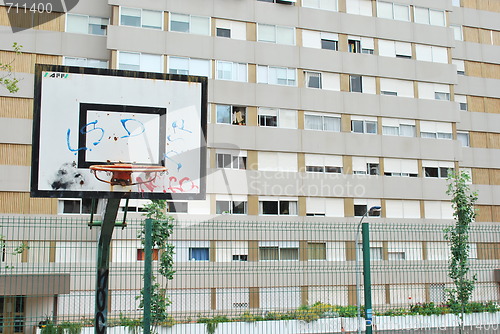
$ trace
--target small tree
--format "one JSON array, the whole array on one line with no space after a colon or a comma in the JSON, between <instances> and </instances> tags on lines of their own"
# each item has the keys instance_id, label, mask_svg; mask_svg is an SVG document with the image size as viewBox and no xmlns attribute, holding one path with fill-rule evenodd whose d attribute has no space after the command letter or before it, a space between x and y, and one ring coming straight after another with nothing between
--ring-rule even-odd
<instances>
[{"instance_id":1,"label":"small tree","mask_svg":"<svg viewBox=\"0 0 500 334\"><path fill-rule=\"evenodd\" d=\"M152 200L150 203L144 206L146 219L152 219L152 238L153 248L158 249L160 255L158 267L158 272L168 280L172 280L174 275L173 264L174 246L168 242L170 237L173 232L174 221L173 217L167 217L166 212L166 200ZM172 317L168 315L167 308L171 303L170 299L165 293L165 289L157 281L156 276L152 276L151 289L151 318L153 326L157 326L161 324L169 326L173 325L173 321ZM144 245L145 239L145 224L143 221L142 227L138 235ZM140 300L140 308L144 308L144 290L142 290Z\"/></svg>"},{"instance_id":2,"label":"small tree","mask_svg":"<svg viewBox=\"0 0 500 334\"><path fill-rule=\"evenodd\" d=\"M470 224L475 221L476 214L474 206L478 198L477 193L471 191L468 185L470 177L467 173L450 171L448 179L448 189L446 193L452 197L451 201L454 212L455 224L445 229L445 233L444 238L450 243L450 257L448 267L448 275L453 281L454 286L446 290L448 302L454 314L460 315L460 330L463 332L465 308L469 301L473 291L476 279L476 275L469 276L469 236Z\"/></svg>"},{"instance_id":3,"label":"small tree","mask_svg":"<svg viewBox=\"0 0 500 334\"><path fill-rule=\"evenodd\" d=\"M15 57L11 62L7 63L0 63L0 71L6 72L0 75L0 86L4 86L10 93L15 93L19 91L18 82L20 81L14 77L12 72L13 68L12 64L15 61ZM14 43L12 47L16 55L22 54L21 50L22 46L16 43Z\"/></svg>"}]
</instances>

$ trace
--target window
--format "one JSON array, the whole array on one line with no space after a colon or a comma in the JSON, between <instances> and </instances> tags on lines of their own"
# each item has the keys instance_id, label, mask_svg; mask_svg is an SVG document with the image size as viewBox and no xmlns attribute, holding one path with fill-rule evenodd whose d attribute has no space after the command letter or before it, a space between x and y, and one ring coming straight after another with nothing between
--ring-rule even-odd
<instances>
[{"instance_id":1,"label":"window","mask_svg":"<svg viewBox=\"0 0 500 334\"><path fill-rule=\"evenodd\" d=\"M322 88L321 81L321 73L317 72L314 72L304 71L305 75L305 79L306 81L305 86L309 88L317 88L321 89Z\"/></svg>"},{"instance_id":2,"label":"window","mask_svg":"<svg viewBox=\"0 0 500 334\"><path fill-rule=\"evenodd\" d=\"M302 32L302 46L307 47L320 49L333 50L338 51L338 34L325 32L307 30L303 29Z\"/></svg>"},{"instance_id":3,"label":"window","mask_svg":"<svg viewBox=\"0 0 500 334\"><path fill-rule=\"evenodd\" d=\"M241 40L246 40L246 23L244 22L220 19L215 19L216 31L216 36L221 37L234 39Z\"/></svg>"},{"instance_id":4,"label":"window","mask_svg":"<svg viewBox=\"0 0 500 334\"><path fill-rule=\"evenodd\" d=\"M278 260L283 261L299 261L299 242L275 242L271 241L269 242L259 242L259 260L264 261Z\"/></svg>"},{"instance_id":5,"label":"window","mask_svg":"<svg viewBox=\"0 0 500 334\"><path fill-rule=\"evenodd\" d=\"M58 214L90 214L91 212L92 199L58 199ZM96 204L97 206L97 201Z\"/></svg>"},{"instance_id":6,"label":"window","mask_svg":"<svg viewBox=\"0 0 500 334\"><path fill-rule=\"evenodd\" d=\"M229 200L218 200L217 198L216 205L216 214L247 214L247 201Z\"/></svg>"},{"instance_id":7,"label":"window","mask_svg":"<svg viewBox=\"0 0 500 334\"><path fill-rule=\"evenodd\" d=\"M293 172L298 172L297 153L270 152L258 152L258 169L262 171L270 171ZM271 198L271 200L275 200L277 198Z\"/></svg>"},{"instance_id":8,"label":"window","mask_svg":"<svg viewBox=\"0 0 500 334\"><path fill-rule=\"evenodd\" d=\"M470 141L469 132L457 132L457 140L461 143L462 147L470 147Z\"/></svg>"},{"instance_id":9,"label":"window","mask_svg":"<svg viewBox=\"0 0 500 334\"><path fill-rule=\"evenodd\" d=\"M295 31L293 27L288 27L271 25L263 24L257 24L257 40L261 42L267 42L279 44L295 45Z\"/></svg>"},{"instance_id":10,"label":"window","mask_svg":"<svg viewBox=\"0 0 500 334\"><path fill-rule=\"evenodd\" d=\"M452 124L450 123L441 122L421 121L420 124L420 129L421 133L420 134L422 138L448 139L452 140Z\"/></svg>"},{"instance_id":11,"label":"window","mask_svg":"<svg viewBox=\"0 0 500 334\"><path fill-rule=\"evenodd\" d=\"M137 249L137 261L144 261L145 259L145 249ZM154 261L158 261L159 249L152 249L152 260Z\"/></svg>"},{"instance_id":12,"label":"window","mask_svg":"<svg viewBox=\"0 0 500 334\"><path fill-rule=\"evenodd\" d=\"M465 64L464 60L462 60L452 59L452 64L457 66L457 74L460 75L465 75Z\"/></svg>"},{"instance_id":13,"label":"window","mask_svg":"<svg viewBox=\"0 0 500 334\"><path fill-rule=\"evenodd\" d=\"M427 61L432 62L443 63L448 64L448 52L447 48L443 47L431 46L427 45L415 44L416 52L416 59L422 61Z\"/></svg>"},{"instance_id":14,"label":"window","mask_svg":"<svg viewBox=\"0 0 500 334\"><path fill-rule=\"evenodd\" d=\"M306 172L317 173L333 173L337 174L342 173L343 161L341 156L322 155L316 154L305 154L305 160Z\"/></svg>"},{"instance_id":15,"label":"window","mask_svg":"<svg viewBox=\"0 0 500 334\"><path fill-rule=\"evenodd\" d=\"M424 201L424 206L425 218L430 219L453 219L453 211L452 207L451 202L441 201Z\"/></svg>"},{"instance_id":16,"label":"window","mask_svg":"<svg viewBox=\"0 0 500 334\"><path fill-rule=\"evenodd\" d=\"M297 212L298 201L295 199L291 200L287 199L271 199L271 198L263 200L261 199L259 202L259 215L287 215L296 216L298 211Z\"/></svg>"},{"instance_id":17,"label":"window","mask_svg":"<svg viewBox=\"0 0 500 334\"><path fill-rule=\"evenodd\" d=\"M439 26L445 26L445 12L441 10L433 10L433 9L417 7L415 5L414 10L414 22L417 23L434 25Z\"/></svg>"},{"instance_id":18,"label":"window","mask_svg":"<svg viewBox=\"0 0 500 334\"><path fill-rule=\"evenodd\" d=\"M370 254L371 260L376 260L378 261L383 260L383 247L379 246L380 247L374 246L370 246Z\"/></svg>"},{"instance_id":19,"label":"window","mask_svg":"<svg viewBox=\"0 0 500 334\"><path fill-rule=\"evenodd\" d=\"M406 253L404 252L388 252L388 260L405 260L406 258Z\"/></svg>"},{"instance_id":20,"label":"window","mask_svg":"<svg viewBox=\"0 0 500 334\"><path fill-rule=\"evenodd\" d=\"M247 64L243 63L239 63L224 61L219 61L219 59L216 63L217 71L217 79L226 80L245 82L247 81Z\"/></svg>"},{"instance_id":21,"label":"window","mask_svg":"<svg viewBox=\"0 0 500 334\"><path fill-rule=\"evenodd\" d=\"M309 243L307 244L307 248L308 260L325 260L327 259L326 254L326 243L322 242L324 243Z\"/></svg>"},{"instance_id":22,"label":"window","mask_svg":"<svg viewBox=\"0 0 500 334\"><path fill-rule=\"evenodd\" d=\"M362 92L362 77L358 75L350 75L350 91L353 92Z\"/></svg>"},{"instance_id":23,"label":"window","mask_svg":"<svg viewBox=\"0 0 500 334\"><path fill-rule=\"evenodd\" d=\"M248 255L233 255L232 258L233 261L248 261Z\"/></svg>"},{"instance_id":24,"label":"window","mask_svg":"<svg viewBox=\"0 0 500 334\"><path fill-rule=\"evenodd\" d=\"M187 58L175 57L169 56L169 73L174 74L196 75L210 77L210 61L203 59Z\"/></svg>"},{"instance_id":25,"label":"window","mask_svg":"<svg viewBox=\"0 0 500 334\"><path fill-rule=\"evenodd\" d=\"M461 41L463 40L462 27L463 26L450 25L450 28L452 28L454 32L454 39L457 40Z\"/></svg>"},{"instance_id":26,"label":"window","mask_svg":"<svg viewBox=\"0 0 500 334\"><path fill-rule=\"evenodd\" d=\"M380 87L382 95L387 95L414 98L414 86L412 81L394 79L380 78Z\"/></svg>"},{"instance_id":27,"label":"window","mask_svg":"<svg viewBox=\"0 0 500 334\"><path fill-rule=\"evenodd\" d=\"M206 35L210 35L210 19L209 17L189 15L185 14L180 14L170 13L170 31L189 33L193 34Z\"/></svg>"},{"instance_id":28,"label":"window","mask_svg":"<svg viewBox=\"0 0 500 334\"><path fill-rule=\"evenodd\" d=\"M147 10L138 8L134 8L120 7L120 25L146 28L157 29L163 30L163 12L159 11Z\"/></svg>"},{"instance_id":29,"label":"window","mask_svg":"<svg viewBox=\"0 0 500 334\"><path fill-rule=\"evenodd\" d=\"M433 178L447 178L448 176L448 170L453 170L454 166L454 162L447 162L439 161L441 162L433 161L422 161L423 171L424 177Z\"/></svg>"},{"instance_id":30,"label":"window","mask_svg":"<svg viewBox=\"0 0 500 334\"><path fill-rule=\"evenodd\" d=\"M359 199L355 198L354 201L354 213L355 217L362 217L371 207L376 206L380 206L380 200L376 199ZM374 217L378 217L380 216L380 212L374 212L373 215L368 214L369 216Z\"/></svg>"},{"instance_id":31,"label":"window","mask_svg":"<svg viewBox=\"0 0 500 334\"><path fill-rule=\"evenodd\" d=\"M73 33L87 34L98 35L106 35L107 27L109 23L109 19L105 18L95 17L84 15L71 14L67 13L66 20L66 32Z\"/></svg>"},{"instance_id":32,"label":"window","mask_svg":"<svg viewBox=\"0 0 500 334\"><path fill-rule=\"evenodd\" d=\"M309 216L332 217L344 217L344 203L343 199L339 198L332 198L310 197L306 197L306 215Z\"/></svg>"},{"instance_id":33,"label":"window","mask_svg":"<svg viewBox=\"0 0 500 334\"><path fill-rule=\"evenodd\" d=\"M381 18L391 19L405 21L410 21L409 16L410 11L408 5L396 4L388 2L377 1L377 16Z\"/></svg>"},{"instance_id":34,"label":"window","mask_svg":"<svg viewBox=\"0 0 500 334\"><path fill-rule=\"evenodd\" d=\"M258 108L258 115L259 125L265 127L275 127L297 129L297 112L294 110L283 109L263 108Z\"/></svg>"},{"instance_id":35,"label":"window","mask_svg":"<svg viewBox=\"0 0 500 334\"><path fill-rule=\"evenodd\" d=\"M316 114L310 114L306 113L304 116L304 128L307 130L330 131L335 132L340 132L341 128L341 119L340 115L336 116Z\"/></svg>"},{"instance_id":36,"label":"window","mask_svg":"<svg viewBox=\"0 0 500 334\"><path fill-rule=\"evenodd\" d=\"M302 6L304 7L320 9L333 11L337 11L337 0L303 0L302 2Z\"/></svg>"},{"instance_id":37,"label":"window","mask_svg":"<svg viewBox=\"0 0 500 334\"><path fill-rule=\"evenodd\" d=\"M329 39L325 38L321 38L321 49L324 49L338 51L338 40Z\"/></svg>"},{"instance_id":38,"label":"window","mask_svg":"<svg viewBox=\"0 0 500 334\"><path fill-rule=\"evenodd\" d=\"M358 36L353 36L349 35L348 38L348 51L354 53L358 53L373 54L374 52L374 42L373 38L362 37Z\"/></svg>"},{"instance_id":39,"label":"window","mask_svg":"<svg viewBox=\"0 0 500 334\"><path fill-rule=\"evenodd\" d=\"M361 53L361 44L360 40L348 39L348 52L355 53Z\"/></svg>"},{"instance_id":40,"label":"window","mask_svg":"<svg viewBox=\"0 0 500 334\"><path fill-rule=\"evenodd\" d=\"M163 72L163 57L160 55L156 55L140 53L136 53L119 51L118 54L118 68L124 70L140 71L153 72Z\"/></svg>"},{"instance_id":41,"label":"window","mask_svg":"<svg viewBox=\"0 0 500 334\"><path fill-rule=\"evenodd\" d=\"M419 82L418 84L419 94L419 98L428 99L433 99L437 100L450 101L450 89L449 85L441 84L423 83Z\"/></svg>"},{"instance_id":42,"label":"window","mask_svg":"<svg viewBox=\"0 0 500 334\"><path fill-rule=\"evenodd\" d=\"M355 133L377 134L377 121L376 117L366 117L352 116L351 119L351 131Z\"/></svg>"},{"instance_id":43,"label":"window","mask_svg":"<svg viewBox=\"0 0 500 334\"><path fill-rule=\"evenodd\" d=\"M379 167L379 158L357 157L353 157L352 162L353 174L370 175L378 175L380 174Z\"/></svg>"},{"instance_id":44,"label":"window","mask_svg":"<svg viewBox=\"0 0 500 334\"><path fill-rule=\"evenodd\" d=\"M217 168L238 169L242 169L242 170L246 169L247 155L246 151L237 152L237 153L226 151L228 152L218 151L216 154Z\"/></svg>"},{"instance_id":45,"label":"window","mask_svg":"<svg viewBox=\"0 0 500 334\"><path fill-rule=\"evenodd\" d=\"M241 106L221 105L216 105L216 122L219 124L245 125L246 125L246 108Z\"/></svg>"},{"instance_id":46,"label":"window","mask_svg":"<svg viewBox=\"0 0 500 334\"><path fill-rule=\"evenodd\" d=\"M260 83L272 84L279 85L296 86L296 69L292 68L279 67L267 66L258 65L257 72L257 82Z\"/></svg>"},{"instance_id":47,"label":"window","mask_svg":"<svg viewBox=\"0 0 500 334\"><path fill-rule=\"evenodd\" d=\"M414 200L386 200L385 208L386 210L386 218L410 218L417 219L421 218L420 211L420 201Z\"/></svg>"},{"instance_id":48,"label":"window","mask_svg":"<svg viewBox=\"0 0 500 334\"><path fill-rule=\"evenodd\" d=\"M411 43L395 41L383 40L379 40L379 56L392 57L410 59L412 58L412 54Z\"/></svg>"},{"instance_id":49,"label":"window","mask_svg":"<svg viewBox=\"0 0 500 334\"><path fill-rule=\"evenodd\" d=\"M168 201L167 204L167 212L172 213L188 213L188 203L186 202L176 202Z\"/></svg>"},{"instance_id":50,"label":"window","mask_svg":"<svg viewBox=\"0 0 500 334\"><path fill-rule=\"evenodd\" d=\"M346 3L346 12L350 14L362 15L367 16L372 16L372 5L371 0L347 0Z\"/></svg>"},{"instance_id":51,"label":"window","mask_svg":"<svg viewBox=\"0 0 500 334\"><path fill-rule=\"evenodd\" d=\"M145 212L144 205L148 204L149 200L137 199L128 199L128 204L126 200L121 200L120 203L119 210L123 212L136 212L138 213Z\"/></svg>"},{"instance_id":52,"label":"window","mask_svg":"<svg viewBox=\"0 0 500 334\"><path fill-rule=\"evenodd\" d=\"M353 92L357 92L371 94L376 94L376 82L375 77L362 76L356 75L350 75L350 91Z\"/></svg>"},{"instance_id":53,"label":"window","mask_svg":"<svg viewBox=\"0 0 500 334\"><path fill-rule=\"evenodd\" d=\"M403 159L396 159L384 158L384 175L387 176L410 177L418 177L418 164L417 160Z\"/></svg>"},{"instance_id":54,"label":"window","mask_svg":"<svg viewBox=\"0 0 500 334\"><path fill-rule=\"evenodd\" d=\"M192 261L209 261L209 248L200 248L190 247L189 250L189 260Z\"/></svg>"},{"instance_id":55,"label":"window","mask_svg":"<svg viewBox=\"0 0 500 334\"><path fill-rule=\"evenodd\" d=\"M87 58L69 57L64 57L63 60L63 64L67 66L91 67L98 68L108 68L108 61L104 60L92 59Z\"/></svg>"},{"instance_id":56,"label":"window","mask_svg":"<svg viewBox=\"0 0 500 334\"><path fill-rule=\"evenodd\" d=\"M414 120L395 119L387 118L382 118L382 134L385 135L399 136L414 137L416 136L416 128Z\"/></svg>"}]
</instances>

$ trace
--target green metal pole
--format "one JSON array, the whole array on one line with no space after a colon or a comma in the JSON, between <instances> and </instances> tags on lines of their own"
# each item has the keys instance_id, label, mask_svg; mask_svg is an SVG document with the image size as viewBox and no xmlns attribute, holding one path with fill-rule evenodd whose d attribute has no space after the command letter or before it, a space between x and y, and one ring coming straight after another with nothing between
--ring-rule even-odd
<instances>
[{"instance_id":1,"label":"green metal pole","mask_svg":"<svg viewBox=\"0 0 500 334\"><path fill-rule=\"evenodd\" d=\"M152 219L145 219L145 240L144 244L145 250L145 257L144 280L144 296L143 294L144 302L143 332L145 334L150 334L151 330L151 294L152 272L152 250L153 246L152 237Z\"/></svg>"},{"instance_id":2,"label":"green metal pole","mask_svg":"<svg viewBox=\"0 0 500 334\"><path fill-rule=\"evenodd\" d=\"M366 327L365 334L372 334L372 320L373 312L372 308L371 289L371 280L370 257L370 249L369 228L369 224L365 221L362 225L362 235L363 257L363 263L364 285L365 313Z\"/></svg>"},{"instance_id":3,"label":"green metal pole","mask_svg":"<svg viewBox=\"0 0 500 334\"><path fill-rule=\"evenodd\" d=\"M100 233L97 252L97 272L96 289L95 312L95 334L105 334L107 331L108 319L108 294L109 272L109 264L110 244L115 224L116 217L118 212L120 202L120 198L113 198L108 200Z\"/></svg>"}]
</instances>

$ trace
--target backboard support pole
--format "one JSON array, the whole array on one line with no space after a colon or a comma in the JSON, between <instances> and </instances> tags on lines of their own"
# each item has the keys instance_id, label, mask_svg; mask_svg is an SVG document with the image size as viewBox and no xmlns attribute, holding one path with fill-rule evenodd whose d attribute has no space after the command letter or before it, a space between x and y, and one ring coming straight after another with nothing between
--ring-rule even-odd
<instances>
[{"instance_id":1,"label":"backboard support pole","mask_svg":"<svg viewBox=\"0 0 500 334\"><path fill-rule=\"evenodd\" d=\"M98 243L97 256L97 275L95 301L95 334L106 334L108 323L108 296L109 274L109 266L110 244L120 203L120 198L110 198L107 203Z\"/></svg>"}]
</instances>

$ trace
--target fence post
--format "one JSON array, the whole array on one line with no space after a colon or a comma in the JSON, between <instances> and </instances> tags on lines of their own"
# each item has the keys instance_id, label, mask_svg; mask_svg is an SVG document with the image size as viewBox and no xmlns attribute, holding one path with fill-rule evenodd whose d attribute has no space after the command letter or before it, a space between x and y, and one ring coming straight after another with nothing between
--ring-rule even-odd
<instances>
[{"instance_id":1,"label":"fence post","mask_svg":"<svg viewBox=\"0 0 500 334\"><path fill-rule=\"evenodd\" d=\"M145 228L144 247L145 251L144 284L144 293L143 297L144 305L143 330L143 334L150 334L151 330L151 292L152 270L152 251L153 247L152 236L152 219L145 219Z\"/></svg>"},{"instance_id":2,"label":"fence post","mask_svg":"<svg viewBox=\"0 0 500 334\"><path fill-rule=\"evenodd\" d=\"M363 254L363 262L364 284L365 313L366 325L365 334L372 334L372 314L373 316L371 293L371 279L370 256L370 250L369 227L369 222L362 222L362 232Z\"/></svg>"}]
</instances>

